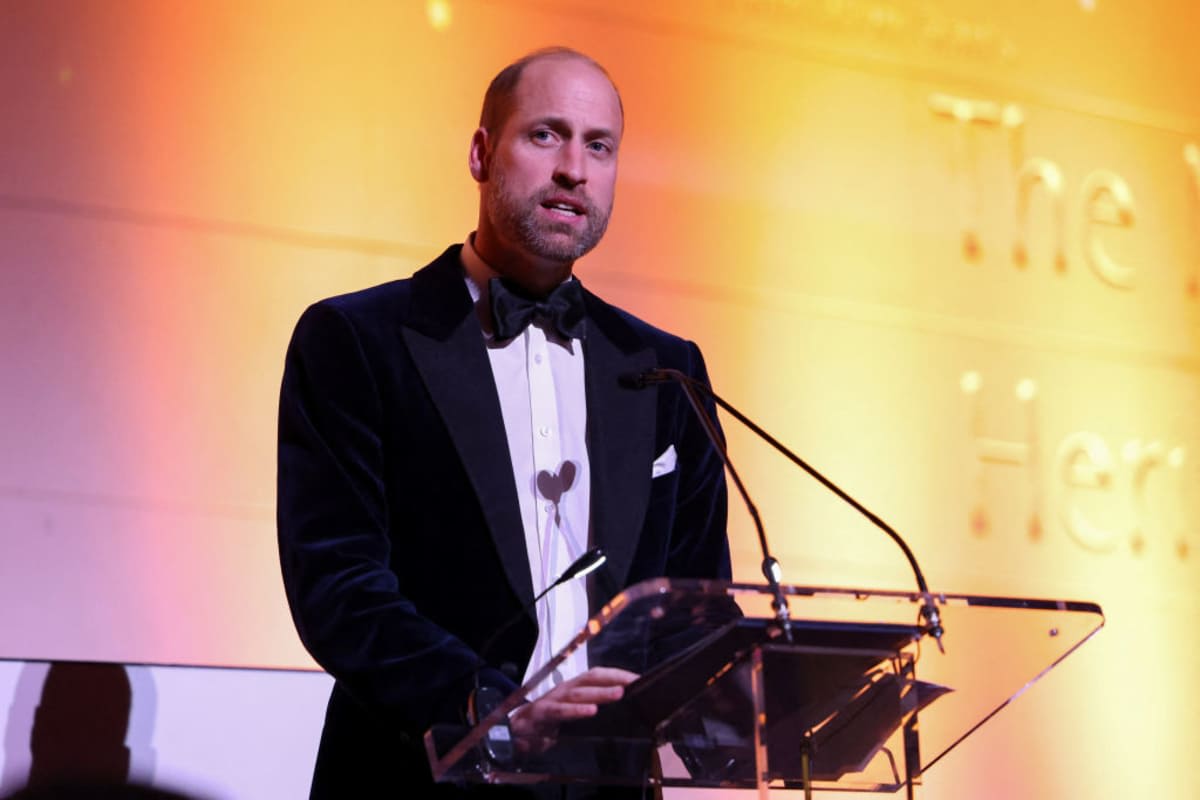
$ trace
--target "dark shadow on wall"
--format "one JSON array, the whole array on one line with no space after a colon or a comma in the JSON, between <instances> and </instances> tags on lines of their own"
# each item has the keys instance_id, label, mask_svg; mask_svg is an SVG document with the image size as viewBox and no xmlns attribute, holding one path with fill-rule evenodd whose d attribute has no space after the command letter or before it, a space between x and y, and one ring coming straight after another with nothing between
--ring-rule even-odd
<instances>
[{"instance_id":1,"label":"dark shadow on wall","mask_svg":"<svg viewBox=\"0 0 1200 800\"><path fill-rule=\"evenodd\" d=\"M130 752L125 743L132 709L132 688L126 668L119 664L56 662L49 667L34 717L30 739L31 760L27 786L8 796L10 800L105 800L109 798L139 798L165 800L188 800L188 795L129 783Z\"/></svg>"}]
</instances>

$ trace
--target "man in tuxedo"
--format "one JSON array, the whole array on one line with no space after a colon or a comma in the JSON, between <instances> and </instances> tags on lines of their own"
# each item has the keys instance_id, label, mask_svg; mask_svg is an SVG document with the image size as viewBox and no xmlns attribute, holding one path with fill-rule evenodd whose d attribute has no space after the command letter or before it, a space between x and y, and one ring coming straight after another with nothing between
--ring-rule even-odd
<instances>
[{"instance_id":1,"label":"man in tuxedo","mask_svg":"<svg viewBox=\"0 0 1200 800\"><path fill-rule=\"evenodd\" d=\"M619 378L653 367L669 367L706 380L703 360L694 344L652 327L583 289L572 268L603 236L612 206L624 117L618 92L603 68L579 52L558 48L535 52L504 69L491 83L469 149L469 168L481 191L476 232L407 279L316 303L299 320L287 356L280 403L278 529L284 584L300 637L319 664L335 678L313 784L313 797L401 796L401 788L429 797L512 790L432 787L421 734L435 722L461 723L469 697L477 685L511 693L568 642L598 605L620 588L654 576L728 578L730 569L725 527L726 497L722 465L676 386L637 390ZM518 740L551 734L558 723L595 714L599 705L617 700L634 673L588 662L582 652L556 669L547 683L510 717ZM531 601L589 547L601 546L609 559L597 577L563 584L534 606Z\"/></svg>"}]
</instances>

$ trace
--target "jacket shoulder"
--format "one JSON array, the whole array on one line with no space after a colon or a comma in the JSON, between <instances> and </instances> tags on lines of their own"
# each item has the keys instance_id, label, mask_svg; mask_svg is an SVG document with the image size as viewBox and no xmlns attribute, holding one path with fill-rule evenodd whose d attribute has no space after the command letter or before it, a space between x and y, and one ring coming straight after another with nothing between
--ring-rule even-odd
<instances>
[{"instance_id":1,"label":"jacket shoulder","mask_svg":"<svg viewBox=\"0 0 1200 800\"><path fill-rule=\"evenodd\" d=\"M407 305L411 289L412 278L403 278L366 288L322 299L312 304L306 313L316 310L331 311L347 317L358 318L382 315L393 316Z\"/></svg>"},{"instance_id":2,"label":"jacket shoulder","mask_svg":"<svg viewBox=\"0 0 1200 800\"><path fill-rule=\"evenodd\" d=\"M628 352L649 348L655 352L659 366L683 369L690 372L690 367L697 361L701 360L699 350L694 342L656 326L626 310L610 304L589 292L590 316L618 346Z\"/></svg>"},{"instance_id":3,"label":"jacket shoulder","mask_svg":"<svg viewBox=\"0 0 1200 800\"><path fill-rule=\"evenodd\" d=\"M306 311L304 316L323 316L330 313L358 323L402 323L409 319L414 287L431 284L444 286L450 284L459 273L459 244L448 248L436 259L418 270L410 277L389 281L378 285L323 299L312 304Z\"/></svg>"}]
</instances>

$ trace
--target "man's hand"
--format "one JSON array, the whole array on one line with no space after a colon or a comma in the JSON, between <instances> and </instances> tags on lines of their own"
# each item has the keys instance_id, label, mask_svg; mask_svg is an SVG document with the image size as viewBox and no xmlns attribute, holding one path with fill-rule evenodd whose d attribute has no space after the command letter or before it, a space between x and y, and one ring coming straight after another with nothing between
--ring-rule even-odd
<instances>
[{"instance_id":1,"label":"man's hand","mask_svg":"<svg viewBox=\"0 0 1200 800\"><path fill-rule=\"evenodd\" d=\"M514 710L510 716L510 724L519 752L541 752L554 745L560 723L595 716L600 705L620 700L624 693L624 687L639 677L634 673L620 668L594 667L556 687L536 700Z\"/></svg>"}]
</instances>

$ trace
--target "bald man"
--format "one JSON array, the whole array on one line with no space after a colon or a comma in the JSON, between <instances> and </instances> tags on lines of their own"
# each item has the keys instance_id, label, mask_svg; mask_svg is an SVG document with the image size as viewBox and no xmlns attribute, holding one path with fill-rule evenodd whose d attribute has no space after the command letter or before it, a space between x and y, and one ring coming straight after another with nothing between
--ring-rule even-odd
<instances>
[{"instance_id":1,"label":"bald man","mask_svg":"<svg viewBox=\"0 0 1200 800\"><path fill-rule=\"evenodd\" d=\"M619 93L603 67L579 52L556 47L532 53L502 70L490 84L469 150L469 169L481 192L476 230L411 277L317 303L301 316L288 351L280 403L278 529L284 583L299 635L317 662L335 678L313 783L312 797L560 797L560 787L433 787L421 736L435 723L459 723L476 684L507 696L551 659L613 591L651 577L729 578L725 487L722 466L679 392L667 387L639 391L622 385L620 375L666 366L706 380L703 359L695 344L655 328L586 291L574 274L576 262L603 238L612 209L624 115ZM618 699L635 673L590 663L582 651L564 663L511 717L516 737L533 737ZM596 580L567 582L534 606L531 601L592 545L604 548L609 560ZM572 787L572 798L606 791Z\"/></svg>"}]
</instances>

